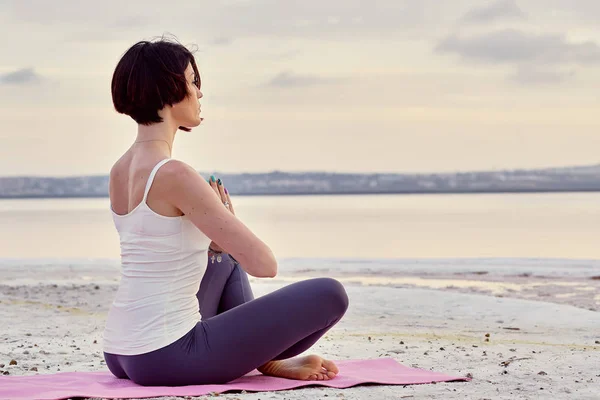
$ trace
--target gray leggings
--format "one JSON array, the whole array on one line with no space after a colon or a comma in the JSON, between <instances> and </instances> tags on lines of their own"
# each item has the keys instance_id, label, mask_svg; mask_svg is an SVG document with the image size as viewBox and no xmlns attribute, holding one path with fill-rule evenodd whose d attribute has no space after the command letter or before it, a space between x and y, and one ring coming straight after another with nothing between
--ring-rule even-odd
<instances>
[{"instance_id":1,"label":"gray leggings","mask_svg":"<svg viewBox=\"0 0 600 400\"><path fill-rule=\"evenodd\" d=\"M348 306L348 297L342 285L336 280L329 278L316 278L294 283L254 300L247 275L235 260L224 254L222 262L209 263L197 294L202 320L187 334L171 344L148 353L137 355L120 355L103 353L108 368L117 378L124 378L145 386L177 386L197 384L214 384L225 383L242 376L269 361L290 358L307 350L343 316Z\"/></svg>"}]
</instances>

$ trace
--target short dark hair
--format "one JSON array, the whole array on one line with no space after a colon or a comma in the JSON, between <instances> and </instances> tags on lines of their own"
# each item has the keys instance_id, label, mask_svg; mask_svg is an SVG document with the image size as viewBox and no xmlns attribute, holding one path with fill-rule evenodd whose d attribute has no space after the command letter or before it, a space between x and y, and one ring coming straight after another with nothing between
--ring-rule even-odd
<instances>
[{"instance_id":1,"label":"short dark hair","mask_svg":"<svg viewBox=\"0 0 600 400\"><path fill-rule=\"evenodd\" d=\"M200 78L197 66L192 52L176 41L162 37L155 41L141 41L135 44L126 51L118 63L113 74L111 85L113 103L116 111L129 116L139 124L148 125L162 122L162 119L157 112L167 105L171 106L183 100L190 95L187 80L184 73L190 62L196 75L196 85L200 88ZM185 127L178 127L182 130L191 131Z\"/></svg>"}]
</instances>

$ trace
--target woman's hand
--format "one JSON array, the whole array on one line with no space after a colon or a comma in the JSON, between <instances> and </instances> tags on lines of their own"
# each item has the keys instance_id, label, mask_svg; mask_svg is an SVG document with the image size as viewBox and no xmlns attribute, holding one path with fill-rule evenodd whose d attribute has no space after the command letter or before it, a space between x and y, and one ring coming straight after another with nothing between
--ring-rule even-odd
<instances>
[{"instance_id":1,"label":"woman's hand","mask_svg":"<svg viewBox=\"0 0 600 400\"><path fill-rule=\"evenodd\" d=\"M219 197L224 205L231 213L235 215L234 209L231 200L230 196L221 179L216 179L212 174L209 180L209 183L212 188ZM225 251L213 241L209 246L210 249L219 252Z\"/></svg>"}]
</instances>

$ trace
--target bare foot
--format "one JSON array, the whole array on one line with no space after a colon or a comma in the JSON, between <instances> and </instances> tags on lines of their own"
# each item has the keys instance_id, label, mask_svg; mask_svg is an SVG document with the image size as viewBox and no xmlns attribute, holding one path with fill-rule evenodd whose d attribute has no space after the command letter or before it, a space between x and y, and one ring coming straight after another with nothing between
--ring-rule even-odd
<instances>
[{"instance_id":1,"label":"bare foot","mask_svg":"<svg viewBox=\"0 0 600 400\"><path fill-rule=\"evenodd\" d=\"M298 357L282 360L270 361L258 368L258 371L266 375L298 380L329 380L335 377L339 371L337 367L332 361L326 360L316 355L310 355L303 357Z\"/></svg>"}]
</instances>

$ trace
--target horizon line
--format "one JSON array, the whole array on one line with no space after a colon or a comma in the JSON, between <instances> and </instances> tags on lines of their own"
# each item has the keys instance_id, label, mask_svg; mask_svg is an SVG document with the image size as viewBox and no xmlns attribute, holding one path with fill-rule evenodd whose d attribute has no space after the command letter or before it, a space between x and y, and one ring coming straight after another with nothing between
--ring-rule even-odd
<instances>
[{"instance_id":1,"label":"horizon line","mask_svg":"<svg viewBox=\"0 0 600 400\"><path fill-rule=\"evenodd\" d=\"M297 174L323 174L346 175L447 175L452 174L475 173L507 172L520 171L540 171L554 169L587 168L592 167L600 167L600 163L595 164L551 166L525 168L527 167L504 168L500 169L460 170L441 172L338 172L323 170L295 171L275 169L267 172L221 172L215 169L211 174L240 175L246 174L259 175L265 175L274 173ZM4 176L0 175L0 179L11 178L34 178L61 179L87 177L104 177L110 175L107 173L103 174L97 173L98 174L78 175L37 175L33 174L29 175L16 175ZM200 173L206 173L201 171L197 170Z\"/></svg>"}]
</instances>

